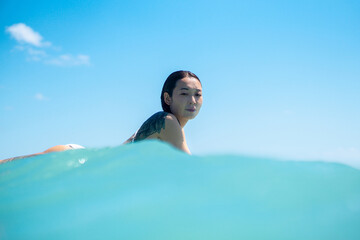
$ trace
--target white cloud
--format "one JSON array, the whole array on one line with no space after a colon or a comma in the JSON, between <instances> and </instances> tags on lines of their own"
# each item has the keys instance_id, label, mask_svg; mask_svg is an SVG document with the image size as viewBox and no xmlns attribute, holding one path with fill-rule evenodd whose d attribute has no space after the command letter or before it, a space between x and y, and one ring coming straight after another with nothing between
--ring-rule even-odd
<instances>
[{"instance_id":1,"label":"white cloud","mask_svg":"<svg viewBox=\"0 0 360 240\"><path fill-rule=\"evenodd\" d=\"M70 66L85 65L89 65L90 63L90 58L89 56L80 54L76 56L72 56L71 54L64 54L66 55L61 55L57 57L46 61L47 64L61 66Z\"/></svg>"},{"instance_id":2,"label":"white cloud","mask_svg":"<svg viewBox=\"0 0 360 240\"><path fill-rule=\"evenodd\" d=\"M14 50L23 51L27 50L26 49L25 47L21 45L16 45L18 46L15 46Z\"/></svg>"},{"instance_id":3,"label":"white cloud","mask_svg":"<svg viewBox=\"0 0 360 240\"><path fill-rule=\"evenodd\" d=\"M61 51L61 47L53 47L49 48L45 51L43 47L49 46L52 44L49 42L44 42L42 36L37 32L36 32L30 27L23 23L18 23L6 28L6 32L10 34L20 45L15 46L14 50L24 52L27 61L34 61L57 66L69 66L90 65L90 57L87 55L79 54L75 56L71 54L63 54L59 56L54 56L54 54L51 54L51 50Z\"/></svg>"},{"instance_id":4,"label":"white cloud","mask_svg":"<svg viewBox=\"0 0 360 240\"><path fill-rule=\"evenodd\" d=\"M30 47L26 49L28 54L26 59L28 60L26 61L40 61L44 60L47 56L47 53L45 51L41 50L34 49Z\"/></svg>"},{"instance_id":5,"label":"white cloud","mask_svg":"<svg viewBox=\"0 0 360 240\"><path fill-rule=\"evenodd\" d=\"M7 32L20 43L25 43L39 47L48 46L52 45L51 44L50 42L43 42L42 39L43 39L41 35L33 30L32 28L22 23L18 23L6 28L6 32Z\"/></svg>"},{"instance_id":6,"label":"white cloud","mask_svg":"<svg viewBox=\"0 0 360 240\"><path fill-rule=\"evenodd\" d=\"M47 55L45 51L41 50L31 49L33 48L28 48L28 52L30 55L37 56L41 56L45 57Z\"/></svg>"},{"instance_id":7,"label":"white cloud","mask_svg":"<svg viewBox=\"0 0 360 240\"><path fill-rule=\"evenodd\" d=\"M38 93L36 94L34 95L36 96L34 96L36 100L43 101L43 100L47 100L48 98L43 95L44 94Z\"/></svg>"}]
</instances>

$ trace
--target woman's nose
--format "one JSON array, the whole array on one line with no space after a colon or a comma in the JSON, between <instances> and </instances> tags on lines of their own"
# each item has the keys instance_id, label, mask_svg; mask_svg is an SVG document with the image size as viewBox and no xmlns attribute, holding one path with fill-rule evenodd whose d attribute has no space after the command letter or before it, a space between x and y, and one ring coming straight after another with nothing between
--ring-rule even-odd
<instances>
[{"instance_id":1,"label":"woman's nose","mask_svg":"<svg viewBox=\"0 0 360 240\"><path fill-rule=\"evenodd\" d=\"M191 104L192 103L196 103L196 99L195 96L191 96L190 99Z\"/></svg>"}]
</instances>

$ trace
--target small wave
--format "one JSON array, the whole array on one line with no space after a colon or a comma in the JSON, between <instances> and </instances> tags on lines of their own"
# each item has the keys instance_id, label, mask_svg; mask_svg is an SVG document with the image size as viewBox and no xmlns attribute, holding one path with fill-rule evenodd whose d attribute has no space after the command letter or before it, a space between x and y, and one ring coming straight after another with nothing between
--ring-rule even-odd
<instances>
[{"instance_id":1,"label":"small wave","mask_svg":"<svg viewBox=\"0 0 360 240\"><path fill-rule=\"evenodd\" d=\"M282 161L263 158L219 155L213 156L190 156L158 141L145 141L111 148L93 149L82 149L48 154L6 163L0 166L0 239L7 239L180 239L360 239L360 171L342 164L318 162Z\"/></svg>"}]
</instances>

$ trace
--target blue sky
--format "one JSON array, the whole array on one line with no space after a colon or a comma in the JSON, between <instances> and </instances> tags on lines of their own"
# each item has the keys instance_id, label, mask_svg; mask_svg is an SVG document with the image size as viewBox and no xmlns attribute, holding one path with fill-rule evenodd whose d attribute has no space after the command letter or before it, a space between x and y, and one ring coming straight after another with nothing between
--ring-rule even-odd
<instances>
[{"instance_id":1,"label":"blue sky","mask_svg":"<svg viewBox=\"0 0 360 240\"><path fill-rule=\"evenodd\" d=\"M0 4L0 64L0 159L20 155L38 152L57 144L75 143L90 147L118 146L124 141L152 114L161 109L159 97L163 82L171 72L182 69L192 71L200 77L203 85L204 103L200 114L185 127L189 148L195 154L233 153L294 159L313 159L338 161L360 166L360 1L139 1L31 1L3 0Z\"/></svg>"}]
</instances>

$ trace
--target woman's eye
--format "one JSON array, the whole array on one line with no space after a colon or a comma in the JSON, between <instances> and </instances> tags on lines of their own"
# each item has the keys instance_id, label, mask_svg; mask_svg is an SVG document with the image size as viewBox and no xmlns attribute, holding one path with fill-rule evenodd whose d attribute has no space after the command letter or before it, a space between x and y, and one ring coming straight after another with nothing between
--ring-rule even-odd
<instances>
[{"instance_id":1,"label":"woman's eye","mask_svg":"<svg viewBox=\"0 0 360 240\"><path fill-rule=\"evenodd\" d=\"M203 96L200 94L196 94L197 97Z\"/></svg>"},{"instance_id":2,"label":"woman's eye","mask_svg":"<svg viewBox=\"0 0 360 240\"><path fill-rule=\"evenodd\" d=\"M179 95L184 95L185 96L189 94L185 93L182 93Z\"/></svg>"}]
</instances>

